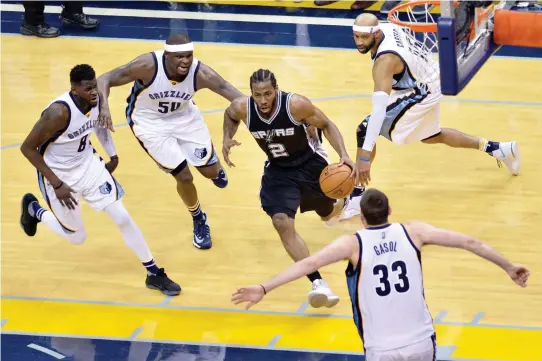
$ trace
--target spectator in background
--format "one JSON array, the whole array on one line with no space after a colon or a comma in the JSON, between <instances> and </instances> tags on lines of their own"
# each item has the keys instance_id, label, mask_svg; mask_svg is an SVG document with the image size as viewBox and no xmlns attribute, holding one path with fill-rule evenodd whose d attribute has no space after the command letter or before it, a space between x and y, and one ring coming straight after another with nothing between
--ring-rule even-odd
<instances>
[{"instance_id":1,"label":"spectator in background","mask_svg":"<svg viewBox=\"0 0 542 361\"><path fill-rule=\"evenodd\" d=\"M44 13L45 3L42 1L23 1L23 5L25 10L23 23L20 28L21 35L31 35L43 38L52 38L60 35L60 30L45 23ZM89 17L83 13L83 2L77 1L65 1L60 16L61 23L65 25L75 25L87 30L93 30L97 28L99 24L99 20L94 18Z\"/></svg>"}]
</instances>

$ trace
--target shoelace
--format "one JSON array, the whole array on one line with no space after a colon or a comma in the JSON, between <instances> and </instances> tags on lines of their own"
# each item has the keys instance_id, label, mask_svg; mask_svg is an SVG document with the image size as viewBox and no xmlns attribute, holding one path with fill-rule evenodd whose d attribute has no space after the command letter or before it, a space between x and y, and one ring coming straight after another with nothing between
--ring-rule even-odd
<instances>
[{"instance_id":1,"label":"shoelace","mask_svg":"<svg viewBox=\"0 0 542 361\"><path fill-rule=\"evenodd\" d=\"M196 231L198 238L203 239L208 238L210 233L210 227L205 223L206 221L204 220L202 220L197 222Z\"/></svg>"}]
</instances>

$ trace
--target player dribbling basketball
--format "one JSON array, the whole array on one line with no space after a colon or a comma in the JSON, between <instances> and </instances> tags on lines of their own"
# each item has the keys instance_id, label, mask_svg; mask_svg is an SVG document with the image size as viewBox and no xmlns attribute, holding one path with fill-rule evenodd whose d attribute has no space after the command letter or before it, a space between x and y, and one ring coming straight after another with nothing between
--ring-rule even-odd
<instances>
[{"instance_id":1,"label":"player dribbling basketball","mask_svg":"<svg viewBox=\"0 0 542 361\"><path fill-rule=\"evenodd\" d=\"M244 122L260 147L268 156L262 178L260 196L262 208L270 216L286 250L295 262L310 256L305 242L295 230L294 221L298 208L303 212L314 211L325 221L332 221L340 217L348 198L337 200L327 197L320 188L319 179L321 173L328 164L327 158L319 141L308 134L308 126L313 126L323 130L324 135L340 156L341 162L354 169L354 164L347 154L342 137L336 125L332 122L304 96L279 90L274 74L268 70L259 69L250 77L251 96L236 98L225 111L224 122L223 158L229 166L235 166L229 158L230 148L240 144L232 138L237 131L240 121ZM312 283L312 292L307 296L312 307L332 307L339 302L339 297L335 295L324 281L318 271L307 276Z\"/></svg>"}]
</instances>

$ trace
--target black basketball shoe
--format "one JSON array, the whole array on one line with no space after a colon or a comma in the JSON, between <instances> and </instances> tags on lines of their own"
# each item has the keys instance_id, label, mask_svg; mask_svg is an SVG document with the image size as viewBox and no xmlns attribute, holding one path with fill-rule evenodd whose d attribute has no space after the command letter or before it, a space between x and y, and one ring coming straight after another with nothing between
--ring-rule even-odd
<instances>
[{"instance_id":1,"label":"black basketball shoe","mask_svg":"<svg viewBox=\"0 0 542 361\"><path fill-rule=\"evenodd\" d=\"M179 295L181 291L181 287L176 283L167 277L164 268L160 268L156 275L147 275L146 282L147 288L161 291L164 294L170 296L175 296Z\"/></svg>"},{"instance_id":2,"label":"black basketball shoe","mask_svg":"<svg viewBox=\"0 0 542 361\"><path fill-rule=\"evenodd\" d=\"M37 225L39 221L36 217L31 215L29 211L29 205L33 202L38 202L37 198L31 193L26 193L23 197L21 201L21 209L20 224L22 228L27 235L31 237L35 235L37 230Z\"/></svg>"}]
</instances>

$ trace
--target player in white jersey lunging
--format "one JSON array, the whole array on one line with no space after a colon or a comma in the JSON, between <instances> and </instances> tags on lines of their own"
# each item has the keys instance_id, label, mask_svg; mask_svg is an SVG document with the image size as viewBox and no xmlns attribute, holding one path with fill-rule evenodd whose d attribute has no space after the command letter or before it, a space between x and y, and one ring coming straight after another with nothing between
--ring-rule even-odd
<instances>
[{"instance_id":1,"label":"player in white jersey lunging","mask_svg":"<svg viewBox=\"0 0 542 361\"><path fill-rule=\"evenodd\" d=\"M180 286L168 278L163 268L158 268L141 232L125 208L121 200L124 193L121 186L111 174L118 165L118 159L111 135L107 129L98 127L98 107L99 99L94 69L90 65L82 64L74 67L70 73L71 90L58 97L49 104L21 146L21 150L24 155L37 170L40 190L51 211L42 207L34 195L30 193L23 196L20 223L27 236L35 236L38 222L45 223L52 231L76 245L82 245L87 237L78 201L82 198L96 211L104 211L119 228L125 242L141 261L147 271L146 286L171 296L178 295L181 290ZM111 159L107 164L103 160L96 152L90 142L90 134L94 131Z\"/></svg>"},{"instance_id":2,"label":"player in white jersey lunging","mask_svg":"<svg viewBox=\"0 0 542 361\"><path fill-rule=\"evenodd\" d=\"M111 87L121 86L133 81L133 85L126 110L126 116L134 134L144 149L160 167L176 179L178 193L193 217L193 245L200 249L208 249L212 247L211 235L206 213L201 209L192 175L187 165L195 166L203 176L212 180L217 187L222 188L227 186L228 181L214 148L208 128L200 112L192 99L197 91L206 88L230 101L243 95L212 69L195 58L193 54L193 43L187 35L173 34L166 41L164 50L147 53L99 77L98 82L99 89L107 99ZM103 116L103 122L110 122L110 113L108 103L104 99L100 112Z\"/></svg>"},{"instance_id":3,"label":"player in white jersey lunging","mask_svg":"<svg viewBox=\"0 0 542 361\"><path fill-rule=\"evenodd\" d=\"M513 281L522 287L526 287L530 271L523 266L513 264L485 243L470 236L439 228L421 222L397 223L387 223L391 210L386 194L374 189L367 189L361 200L361 220L365 228L358 231L353 235L344 235L315 254L292 265L272 279L262 284L238 289L232 296L232 303L248 302L247 309L257 303L271 290L302 277L318 269L343 260L349 261L346 272L347 282L353 310L353 317L364 346L366 361L435 361L436 338L431 316L425 301L420 251L424 245L435 245L465 249L501 267Z\"/></svg>"},{"instance_id":4,"label":"player in white jersey lunging","mask_svg":"<svg viewBox=\"0 0 542 361\"><path fill-rule=\"evenodd\" d=\"M366 185L370 180L370 168L376 153L376 142L378 134L399 145L407 144L420 141L427 144L444 144L451 147L477 149L486 153L498 160L499 166L501 161L505 163L512 174L518 175L520 167L520 159L518 145L515 141L501 143L475 137L450 128L440 128L440 102L443 97L440 88L440 77L437 64L430 60L430 56L419 56L420 48L398 25L390 23L380 23L375 15L364 13L356 18L353 28L353 34L357 49L362 54L370 53L373 63L372 73L374 84L374 92L372 96L372 113L362 121L357 130L357 167L360 171L359 184ZM357 202L350 202L351 207L357 206Z\"/></svg>"}]
</instances>

